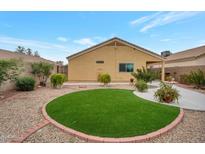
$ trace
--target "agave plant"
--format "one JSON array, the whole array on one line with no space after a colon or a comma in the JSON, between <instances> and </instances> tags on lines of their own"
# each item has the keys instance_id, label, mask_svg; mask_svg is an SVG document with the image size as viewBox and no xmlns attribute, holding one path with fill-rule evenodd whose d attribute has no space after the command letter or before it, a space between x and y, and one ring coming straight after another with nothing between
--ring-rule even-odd
<instances>
[{"instance_id":1,"label":"agave plant","mask_svg":"<svg viewBox=\"0 0 205 154\"><path fill-rule=\"evenodd\" d=\"M155 92L154 96L158 101L163 102L169 103L175 101L176 99L178 103L178 97L179 99L180 95L177 89L173 88L171 84L166 84L163 82L160 83L160 88Z\"/></svg>"}]
</instances>

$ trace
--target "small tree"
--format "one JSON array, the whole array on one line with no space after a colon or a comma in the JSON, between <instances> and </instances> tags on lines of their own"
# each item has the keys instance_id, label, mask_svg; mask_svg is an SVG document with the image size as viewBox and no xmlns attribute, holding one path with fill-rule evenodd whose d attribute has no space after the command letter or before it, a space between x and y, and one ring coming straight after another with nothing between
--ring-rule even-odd
<instances>
[{"instance_id":1,"label":"small tree","mask_svg":"<svg viewBox=\"0 0 205 154\"><path fill-rule=\"evenodd\" d=\"M18 75L20 74L21 70L21 65L20 61L13 59L9 59L11 60L0 60L0 87L4 81L8 81L8 80L12 81L16 80Z\"/></svg>"},{"instance_id":2,"label":"small tree","mask_svg":"<svg viewBox=\"0 0 205 154\"><path fill-rule=\"evenodd\" d=\"M34 54L34 56L39 57L41 56L39 54L38 51L35 51Z\"/></svg>"},{"instance_id":3,"label":"small tree","mask_svg":"<svg viewBox=\"0 0 205 154\"><path fill-rule=\"evenodd\" d=\"M26 53L26 54L31 56L32 54L33 56L32 52L33 51L29 48L27 48Z\"/></svg>"},{"instance_id":4,"label":"small tree","mask_svg":"<svg viewBox=\"0 0 205 154\"><path fill-rule=\"evenodd\" d=\"M38 62L40 63L34 63L31 65L32 69L32 74L34 74L37 78L38 76L39 82L40 80L40 85L45 86L46 86L47 80L49 77L53 68L53 65L48 63L42 62Z\"/></svg>"},{"instance_id":5,"label":"small tree","mask_svg":"<svg viewBox=\"0 0 205 154\"><path fill-rule=\"evenodd\" d=\"M16 49L17 54L18 53L25 54L26 52L25 48L22 46L18 46Z\"/></svg>"}]
</instances>

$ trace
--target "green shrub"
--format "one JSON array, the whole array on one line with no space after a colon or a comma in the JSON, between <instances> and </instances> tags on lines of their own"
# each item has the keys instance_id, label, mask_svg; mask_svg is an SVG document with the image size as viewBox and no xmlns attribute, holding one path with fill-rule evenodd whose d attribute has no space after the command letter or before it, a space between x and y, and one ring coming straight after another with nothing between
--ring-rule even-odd
<instances>
[{"instance_id":1,"label":"green shrub","mask_svg":"<svg viewBox=\"0 0 205 154\"><path fill-rule=\"evenodd\" d=\"M105 86L106 85L111 82L111 76L109 74L105 73L106 74L100 74L99 76L99 80L102 84L103 82Z\"/></svg>"},{"instance_id":2,"label":"green shrub","mask_svg":"<svg viewBox=\"0 0 205 154\"><path fill-rule=\"evenodd\" d=\"M145 69L143 66L142 69L137 69L136 72L131 73L132 76L137 80L144 80L146 82L151 82L156 79L157 76L156 76L155 72L150 70L151 69Z\"/></svg>"},{"instance_id":3,"label":"green shrub","mask_svg":"<svg viewBox=\"0 0 205 154\"><path fill-rule=\"evenodd\" d=\"M194 84L196 88L203 88L201 87L205 86L205 76L202 70L198 69L196 72L192 71L191 72L189 76L189 79L190 83Z\"/></svg>"},{"instance_id":4,"label":"green shrub","mask_svg":"<svg viewBox=\"0 0 205 154\"><path fill-rule=\"evenodd\" d=\"M97 77L97 81L100 82L101 77L102 73L99 73Z\"/></svg>"},{"instance_id":5,"label":"green shrub","mask_svg":"<svg viewBox=\"0 0 205 154\"><path fill-rule=\"evenodd\" d=\"M58 88L62 86L66 79L66 76L63 74L53 74L50 79L51 83L54 88Z\"/></svg>"},{"instance_id":6,"label":"green shrub","mask_svg":"<svg viewBox=\"0 0 205 154\"><path fill-rule=\"evenodd\" d=\"M172 80L172 76L168 75L170 76L167 76L165 80L171 82Z\"/></svg>"},{"instance_id":7,"label":"green shrub","mask_svg":"<svg viewBox=\"0 0 205 154\"><path fill-rule=\"evenodd\" d=\"M19 77L21 78L17 78L16 83L17 90L24 91L30 91L34 90L35 84L35 80L31 77Z\"/></svg>"},{"instance_id":8,"label":"green shrub","mask_svg":"<svg viewBox=\"0 0 205 154\"><path fill-rule=\"evenodd\" d=\"M169 103L176 100L178 101L178 99L180 96L179 91L178 93L177 89L173 88L172 85L163 83L162 81L160 84L160 88L155 92L154 96L158 101L163 102Z\"/></svg>"},{"instance_id":9,"label":"green shrub","mask_svg":"<svg viewBox=\"0 0 205 154\"><path fill-rule=\"evenodd\" d=\"M143 92L147 90L148 88L148 87L147 83L143 80L138 80L137 82L136 80L135 87L139 90L137 91Z\"/></svg>"},{"instance_id":10,"label":"green shrub","mask_svg":"<svg viewBox=\"0 0 205 154\"><path fill-rule=\"evenodd\" d=\"M20 60L15 59L3 60L5 59L0 59L0 86L1 86L3 82L8 81L15 81L22 70L22 64Z\"/></svg>"},{"instance_id":11,"label":"green shrub","mask_svg":"<svg viewBox=\"0 0 205 154\"><path fill-rule=\"evenodd\" d=\"M190 84L190 82L189 75L185 74L181 75L180 76L180 81L179 82L183 84Z\"/></svg>"}]
</instances>

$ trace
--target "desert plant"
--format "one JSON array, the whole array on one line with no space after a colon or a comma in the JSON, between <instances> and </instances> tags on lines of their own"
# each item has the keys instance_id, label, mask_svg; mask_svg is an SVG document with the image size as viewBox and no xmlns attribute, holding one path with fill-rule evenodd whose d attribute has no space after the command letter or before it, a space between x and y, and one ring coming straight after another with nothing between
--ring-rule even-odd
<instances>
[{"instance_id":1,"label":"desert plant","mask_svg":"<svg viewBox=\"0 0 205 154\"><path fill-rule=\"evenodd\" d=\"M99 81L105 85L106 85L111 82L111 76L109 74L105 73L106 74L101 74L99 78Z\"/></svg>"},{"instance_id":2,"label":"desert plant","mask_svg":"<svg viewBox=\"0 0 205 154\"><path fill-rule=\"evenodd\" d=\"M195 85L196 88L203 88L201 87L205 86L205 76L202 70L198 69L198 70L194 72L195 71L191 71L190 76L189 74L189 79L190 83Z\"/></svg>"},{"instance_id":3,"label":"desert plant","mask_svg":"<svg viewBox=\"0 0 205 154\"><path fill-rule=\"evenodd\" d=\"M160 83L160 88L155 92L154 96L158 101L163 102L169 103L173 101L177 100L178 103L178 97L179 99L180 95L177 89L173 88L171 84L167 84L163 82Z\"/></svg>"},{"instance_id":4,"label":"desert plant","mask_svg":"<svg viewBox=\"0 0 205 154\"><path fill-rule=\"evenodd\" d=\"M34 63L31 65L32 69L32 74L34 74L37 78L38 76L39 82L40 80L40 85L42 86L46 86L47 80L49 77L53 68L53 65L48 63L42 62L38 62L40 63Z\"/></svg>"},{"instance_id":5,"label":"desert plant","mask_svg":"<svg viewBox=\"0 0 205 154\"><path fill-rule=\"evenodd\" d=\"M97 81L100 82L101 77L102 73L99 73L97 76Z\"/></svg>"},{"instance_id":6,"label":"desert plant","mask_svg":"<svg viewBox=\"0 0 205 154\"><path fill-rule=\"evenodd\" d=\"M152 82L155 78L156 76L153 70L152 72L150 69L145 69L143 66L142 69L137 69L136 72L131 73L132 76L137 80L144 80L146 82Z\"/></svg>"},{"instance_id":7,"label":"desert plant","mask_svg":"<svg viewBox=\"0 0 205 154\"><path fill-rule=\"evenodd\" d=\"M134 80L133 78L130 78L130 84L133 84Z\"/></svg>"},{"instance_id":8,"label":"desert plant","mask_svg":"<svg viewBox=\"0 0 205 154\"><path fill-rule=\"evenodd\" d=\"M34 89L35 85L35 80L31 77L20 77L18 78L17 78L16 82L16 86L17 90L22 91L32 91Z\"/></svg>"},{"instance_id":9,"label":"desert plant","mask_svg":"<svg viewBox=\"0 0 205 154\"><path fill-rule=\"evenodd\" d=\"M180 81L179 82L183 84L190 84L190 79L189 75L185 74L181 75L180 76Z\"/></svg>"},{"instance_id":10,"label":"desert plant","mask_svg":"<svg viewBox=\"0 0 205 154\"><path fill-rule=\"evenodd\" d=\"M151 72L153 72L153 78L155 79L159 79L160 81L161 77L161 71L158 71L156 70Z\"/></svg>"},{"instance_id":11,"label":"desert plant","mask_svg":"<svg viewBox=\"0 0 205 154\"><path fill-rule=\"evenodd\" d=\"M0 87L1 85L4 81L9 81L7 80L14 81L15 81L17 77L20 73L22 69L22 64L19 60L13 59L9 59L11 60L0 60Z\"/></svg>"},{"instance_id":12,"label":"desert plant","mask_svg":"<svg viewBox=\"0 0 205 154\"><path fill-rule=\"evenodd\" d=\"M57 88L61 87L66 79L66 76L63 74L53 74L50 79L51 83L54 88Z\"/></svg>"},{"instance_id":13,"label":"desert plant","mask_svg":"<svg viewBox=\"0 0 205 154\"><path fill-rule=\"evenodd\" d=\"M138 80L137 82L136 80L135 87L139 90L137 91L143 92L147 90L148 88L148 87L147 83L143 80Z\"/></svg>"},{"instance_id":14,"label":"desert plant","mask_svg":"<svg viewBox=\"0 0 205 154\"><path fill-rule=\"evenodd\" d=\"M172 80L172 76L169 75L168 77L167 75L165 80L171 82Z\"/></svg>"}]
</instances>

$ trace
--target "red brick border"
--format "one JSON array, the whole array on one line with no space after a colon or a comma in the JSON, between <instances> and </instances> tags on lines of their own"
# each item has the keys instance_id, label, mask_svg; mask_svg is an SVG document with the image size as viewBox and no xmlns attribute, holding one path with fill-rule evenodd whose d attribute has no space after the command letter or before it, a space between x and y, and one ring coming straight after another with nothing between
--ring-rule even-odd
<instances>
[{"instance_id":1,"label":"red brick border","mask_svg":"<svg viewBox=\"0 0 205 154\"><path fill-rule=\"evenodd\" d=\"M11 141L13 143L21 143L25 140L31 135L40 129L44 127L50 123L50 121L49 121L45 119L46 120L44 120L36 125L34 127L30 128L24 132L24 133L20 135L20 137Z\"/></svg>"},{"instance_id":2,"label":"red brick border","mask_svg":"<svg viewBox=\"0 0 205 154\"><path fill-rule=\"evenodd\" d=\"M45 104L44 105L42 108L42 112L46 120L50 121L51 123L52 124L63 131L79 138L89 142L99 142L116 143L124 143L128 142L132 143L137 142L141 142L152 139L153 138L157 137L169 131L174 128L178 124L182 121L184 114L184 113L183 109L180 109L180 112L177 118L171 123L163 128L160 129L154 132L146 134L146 135L137 136L133 137L117 138L111 138L94 136L83 133L70 128L66 127L63 125L57 122L50 117L49 116L46 111L46 105L49 103Z\"/></svg>"}]
</instances>

